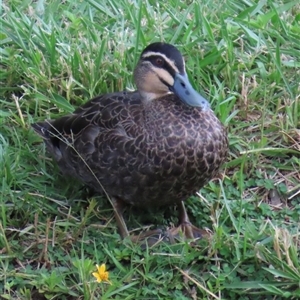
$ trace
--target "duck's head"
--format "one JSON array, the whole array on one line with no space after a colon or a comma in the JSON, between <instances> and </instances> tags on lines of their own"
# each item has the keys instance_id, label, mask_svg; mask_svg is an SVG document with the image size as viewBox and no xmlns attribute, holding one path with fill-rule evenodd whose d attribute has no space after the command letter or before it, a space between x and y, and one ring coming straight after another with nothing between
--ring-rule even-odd
<instances>
[{"instance_id":1,"label":"duck's head","mask_svg":"<svg viewBox=\"0 0 300 300\"><path fill-rule=\"evenodd\" d=\"M134 76L137 87L144 101L149 101L157 99L167 94L172 93L176 94L183 103L190 106L202 108L204 110L210 108L208 101L204 98L195 90L193 88L188 79L185 69L184 59L178 49L174 45L158 42L148 45L143 51L134 72Z\"/></svg>"}]
</instances>

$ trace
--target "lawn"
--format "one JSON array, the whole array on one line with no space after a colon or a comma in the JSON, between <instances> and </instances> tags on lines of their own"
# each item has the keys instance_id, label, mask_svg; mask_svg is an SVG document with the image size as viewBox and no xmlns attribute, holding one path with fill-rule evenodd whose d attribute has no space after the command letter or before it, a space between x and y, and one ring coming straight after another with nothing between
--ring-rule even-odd
<instances>
[{"instance_id":1,"label":"lawn","mask_svg":"<svg viewBox=\"0 0 300 300\"><path fill-rule=\"evenodd\" d=\"M98 1L68 0L3 0L0 21L0 77L0 294L3 299L207 299L300 299L300 173L300 0L246 0L151 1L119 0ZM33 122L65 115L94 96L110 92L135 89L131 73L145 45L155 41L164 41L176 45L184 55L190 80L196 89L207 98L219 119L229 128L230 153L218 179L214 179L186 202L191 219L195 225L210 231L210 236L194 243L179 241L175 244L161 243L150 247L138 245L120 239L109 201L96 195L92 195L79 183L61 175L58 168L46 152L42 141L30 127ZM125 215L130 231L159 227L166 229L177 223L175 206L145 213L129 207ZM109 274L109 281L96 282L92 274L97 265L105 264Z\"/></svg>"}]
</instances>

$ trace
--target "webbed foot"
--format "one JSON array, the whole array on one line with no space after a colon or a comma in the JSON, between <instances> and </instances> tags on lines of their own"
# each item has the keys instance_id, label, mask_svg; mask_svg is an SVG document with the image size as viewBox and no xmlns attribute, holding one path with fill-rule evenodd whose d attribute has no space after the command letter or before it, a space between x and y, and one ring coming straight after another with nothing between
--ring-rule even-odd
<instances>
[{"instance_id":1,"label":"webbed foot","mask_svg":"<svg viewBox=\"0 0 300 300\"><path fill-rule=\"evenodd\" d=\"M178 204L179 210L179 226L168 230L168 235L170 242L171 243L175 243L175 240L197 240L208 236L208 232L206 230L200 229L193 225L190 221L186 211L184 203L182 201Z\"/></svg>"},{"instance_id":2,"label":"webbed foot","mask_svg":"<svg viewBox=\"0 0 300 300\"><path fill-rule=\"evenodd\" d=\"M152 246L162 241L168 242L174 244L176 240L196 240L208 235L207 231L200 229L191 224L188 216L183 202L180 202L178 206L179 208L179 218L180 222L179 226L171 229L164 233L161 229L156 229L143 232L137 235L130 235L127 228L123 215L124 206L123 201L116 198L111 198L112 202L115 216L118 226L120 235L122 239L129 238L132 242L136 243L140 243L144 245Z\"/></svg>"}]
</instances>

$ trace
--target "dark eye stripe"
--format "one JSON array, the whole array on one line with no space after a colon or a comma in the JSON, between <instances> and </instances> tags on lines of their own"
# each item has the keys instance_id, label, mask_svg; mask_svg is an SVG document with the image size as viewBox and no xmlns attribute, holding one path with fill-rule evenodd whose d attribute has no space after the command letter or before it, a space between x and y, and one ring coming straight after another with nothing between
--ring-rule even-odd
<instances>
[{"instance_id":1,"label":"dark eye stripe","mask_svg":"<svg viewBox=\"0 0 300 300\"><path fill-rule=\"evenodd\" d=\"M159 76L158 77L163 84L170 88L171 88L171 85L162 78Z\"/></svg>"},{"instance_id":2,"label":"dark eye stripe","mask_svg":"<svg viewBox=\"0 0 300 300\"><path fill-rule=\"evenodd\" d=\"M173 68L162 56L156 55L152 55L148 57L146 57L145 56L144 61L148 61L152 63L155 67L159 68L164 69L169 72L172 77L174 77L176 72ZM158 58L162 60L164 62L161 67L156 64L156 61Z\"/></svg>"}]
</instances>

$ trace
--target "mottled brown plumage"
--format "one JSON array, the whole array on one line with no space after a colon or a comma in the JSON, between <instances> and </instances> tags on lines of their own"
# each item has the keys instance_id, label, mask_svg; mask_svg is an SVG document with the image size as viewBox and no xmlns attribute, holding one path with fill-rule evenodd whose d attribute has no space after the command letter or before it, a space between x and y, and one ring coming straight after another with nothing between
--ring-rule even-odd
<instances>
[{"instance_id":1,"label":"mottled brown plumage","mask_svg":"<svg viewBox=\"0 0 300 300\"><path fill-rule=\"evenodd\" d=\"M226 156L228 147L226 130L199 94L200 104L195 104L195 96L188 85L182 57L175 47L167 44L155 43L147 47L143 52L135 72L135 79L139 90L134 92L118 92L96 97L77 109L71 114L58 119L33 124L33 128L44 138L47 149L58 163L62 171L72 176L101 193L104 189L111 198L141 207L167 205L179 203L197 191L216 175ZM191 93L192 106L185 102L185 94ZM180 82L179 93L176 78L180 74Z\"/></svg>"}]
</instances>

